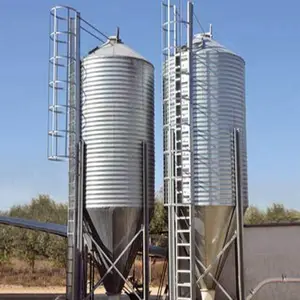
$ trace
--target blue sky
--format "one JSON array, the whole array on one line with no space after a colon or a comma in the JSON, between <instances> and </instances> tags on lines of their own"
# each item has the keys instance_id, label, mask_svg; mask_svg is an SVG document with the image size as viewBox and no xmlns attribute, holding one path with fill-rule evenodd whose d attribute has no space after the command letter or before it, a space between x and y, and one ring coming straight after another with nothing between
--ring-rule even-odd
<instances>
[{"instance_id":1,"label":"blue sky","mask_svg":"<svg viewBox=\"0 0 300 300\"><path fill-rule=\"evenodd\" d=\"M300 77L299 40L300 25L299 16L300 4L298 0L275 1L271 0L254 0L250 1L230 0L195 0L195 10L203 25L207 30L209 22L213 24L215 39L243 57L246 62L246 90L250 203L262 207L274 202L283 202L288 207L300 209L300 121ZM59 3L55 1L31 1L1 0L0 5L1 16L0 21L0 59L1 105L0 120L1 136L0 159L0 209L6 209L15 204L26 203L39 193L49 193L56 201L65 201L67 197L67 164L48 162L46 155L47 133L47 97L48 35L49 9ZM78 8L83 17L108 34L114 34L116 26L120 26L122 40L155 64L156 70L156 188L162 185L162 131L160 86L160 65L161 61L160 36L160 0L112 0L108 1L90 0L88 1L67 1L63 3ZM84 50L97 45L86 38L83 45Z\"/></svg>"}]
</instances>

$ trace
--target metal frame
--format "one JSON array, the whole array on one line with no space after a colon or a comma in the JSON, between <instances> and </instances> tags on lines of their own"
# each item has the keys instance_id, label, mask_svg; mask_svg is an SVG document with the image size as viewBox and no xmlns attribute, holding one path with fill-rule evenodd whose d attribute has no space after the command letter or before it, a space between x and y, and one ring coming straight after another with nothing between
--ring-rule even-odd
<instances>
[{"instance_id":1,"label":"metal frame","mask_svg":"<svg viewBox=\"0 0 300 300\"><path fill-rule=\"evenodd\" d=\"M168 148L164 153L165 161L168 161L168 170L164 180L168 187L168 192L166 196L166 205L168 209L168 253L169 260L168 264L169 284L169 299L173 300L178 299L182 300L195 299L195 282L194 249L195 245L194 238L194 207L192 181L193 168L192 141L192 52L193 26L193 3L190 1L174 1L168 0L162 2L162 12L163 70L167 69L167 75L165 75L168 87L168 94L164 96L163 103L168 105L168 123L164 125L164 131L168 131ZM184 147L182 137L183 125L189 127L188 145ZM184 96L182 90L182 81L183 75L188 77L187 95ZM188 107L188 123L183 122L183 114L182 109L183 101ZM183 71L182 62L182 53L187 53L188 66L186 71ZM189 169L186 173L184 169L184 154L190 155ZM189 183L189 199L184 198L184 181ZM172 110L175 110L173 121Z\"/></svg>"}]
</instances>

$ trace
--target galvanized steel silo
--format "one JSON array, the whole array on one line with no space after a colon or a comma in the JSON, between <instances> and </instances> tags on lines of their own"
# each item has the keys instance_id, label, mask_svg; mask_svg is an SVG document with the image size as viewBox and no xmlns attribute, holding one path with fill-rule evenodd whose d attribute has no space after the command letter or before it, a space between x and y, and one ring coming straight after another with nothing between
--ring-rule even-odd
<instances>
[{"instance_id":1,"label":"galvanized steel silo","mask_svg":"<svg viewBox=\"0 0 300 300\"><path fill-rule=\"evenodd\" d=\"M228 239L232 236L235 200L234 161L233 156L233 128L239 128L241 132L242 188L242 196L245 208L248 204L246 137L245 94L245 64L243 59L219 44L208 35L200 34L195 36L193 43L193 140L194 165L193 184L194 188L193 197L195 204L195 236L197 246L196 255L207 267L211 264ZM207 275L201 283L202 290L214 290L214 281ZM227 255L223 255L216 266L210 270L217 279Z\"/></svg>"},{"instance_id":2,"label":"galvanized steel silo","mask_svg":"<svg viewBox=\"0 0 300 300\"><path fill-rule=\"evenodd\" d=\"M103 246L108 256L114 261L124 249L140 228L142 220L143 186L143 166L142 141L147 142L148 148L148 194L149 206L153 206L154 196L154 67L141 56L124 44L116 37L111 37L105 44L89 53L82 61L82 135L86 145L86 183L85 190L86 206L90 219L91 226L95 229L95 237ZM138 239L129 249L116 265L126 279L137 252L141 245ZM120 293L124 283L116 271L112 270L103 282L108 294L115 295ZM102 276L106 271L105 263L103 259L100 272Z\"/></svg>"}]
</instances>

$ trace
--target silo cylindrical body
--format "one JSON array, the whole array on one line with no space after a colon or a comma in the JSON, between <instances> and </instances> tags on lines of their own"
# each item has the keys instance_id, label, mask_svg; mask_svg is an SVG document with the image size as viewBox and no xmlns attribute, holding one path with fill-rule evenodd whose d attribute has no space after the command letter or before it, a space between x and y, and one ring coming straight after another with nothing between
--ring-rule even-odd
<instances>
[{"instance_id":1,"label":"silo cylindrical body","mask_svg":"<svg viewBox=\"0 0 300 300\"><path fill-rule=\"evenodd\" d=\"M234 182L232 174L233 166L232 154L233 144L233 128L239 128L241 131L241 153L243 173L242 176L242 182L244 206L248 206L247 183L246 127L245 106L245 61L239 56L230 51L212 39L200 34L194 38L193 61L193 134L194 158L194 196L195 204L204 205L234 205Z\"/></svg>"},{"instance_id":2,"label":"silo cylindrical body","mask_svg":"<svg viewBox=\"0 0 300 300\"><path fill-rule=\"evenodd\" d=\"M94 238L102 245L105 252L111 260L115 261L141 227L143 206L143 143L147 143L148 154L147 169L147 196L149 207L153 207L154 195L154 67L141 56L125 45L117 37L112 37L103 45L89 53L82 61L82 76L81 80L82 90L82 136L86 146L85 199L86 207L90 220L90 225L93 229ZM128 249L116 265L116 266L126 279L138 250L141 246L141 239L137 239ZM109 295L116 295L120 293L124 284L118 273L113 269L104 280L104 285ZM102 277L110 266L106 266L105 259L101 259L100 273Z\"/></svg>"}]
</instances>

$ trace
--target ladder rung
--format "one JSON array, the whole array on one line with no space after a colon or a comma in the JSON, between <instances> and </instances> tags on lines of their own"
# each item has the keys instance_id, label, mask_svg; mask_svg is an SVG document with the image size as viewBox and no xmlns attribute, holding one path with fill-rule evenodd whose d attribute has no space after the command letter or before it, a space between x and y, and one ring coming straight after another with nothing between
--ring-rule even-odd
<instances>
[{"instance_id":1,"label":"ladder rung","mask_svg":"<svg viewBox=\"0 0 300 300\"><path fill-rule=\"evenodd\" d=\"M190 229L181 229L180 231L180 229L176 231L179 233L190 233Z\"/></svg>"},{"instance_id":2,"label":"ladder rung","mask_svg":"<svg viewBox=\"0 0 300 300\"><path fill-rule=\"evenodd\" d=\"M180 260L190 260L190 257L186 256L178 256L177 259Z\"/></svg>"},{"instance_id":3,"label":"ladder rung","mask_svg":"<svg viewBox=\"0 0 300 300\"><path fill-rule=\"evenodd\" d=\"M190 270L177 270L178 273L190 273Z\"/></svg>"},{"instance_id":4,"label":"ladder rung","mask_svg":"<svg viewBox=\"0 0 300 300\"><path fill-rule=\"evenodd\" d=\"M185 175L187 176L182 176L183 178L178 177L174 179L177 181L182 181L182 180L187 178L191 178L191 176L189 175Z\"/></svg>"},{"instance_id":5,"label":"ladder rung","mask_svg":"<svg viewBox=\"0 0 300 300\"><path fill-rule=\"evenodd\" d=\"M188 216L181 216L176 218L178 219L176 220L187 220L191 218Z\"/></svg>"},{"instance_id":6,"label":"ladder rung","mask_svg":"<svg viewBox=\"0 0 300 300\"><path fill-rule=\"evenodd\" d=\"M178 297L177 300L191 300L191 298L183 297Z\"/></svg>"},{"instance_id":7,"label":"ladder rung","mask_svg":"<svg viewBox=\"0 0 300 300\"><path fill-rule=\"evenodd\" d=\"M177 286L180 287L191 287L191 283L178 283Z\"/></svg>"},{"instance_id":8,"label":"ladder rung","mask_svg":"<svg viewBox=\"0 0 300 300\"><path fill-rule=\"evenodd\" d=\"M186 247L190 246L190 244L188 243L178 243L177 246Z\"/></svg>"}]
</instances>

